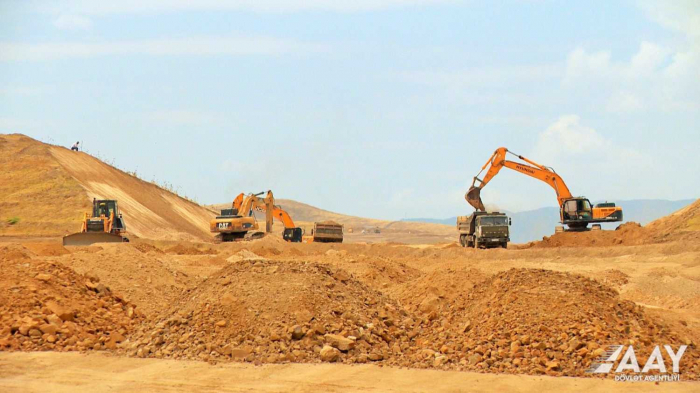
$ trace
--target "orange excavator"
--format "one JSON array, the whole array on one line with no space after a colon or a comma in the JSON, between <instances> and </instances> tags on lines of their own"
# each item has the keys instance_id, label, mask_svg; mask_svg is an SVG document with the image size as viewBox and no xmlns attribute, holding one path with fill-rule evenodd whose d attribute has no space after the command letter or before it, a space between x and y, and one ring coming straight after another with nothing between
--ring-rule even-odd
<instances>
[{"instance_id":1,"label":"orange excavator","mask_svg":"<svg viewBox=\"0 0 700 393\"><path fill-rule=\"evenodd\" d=\"M568 226L568 230L575 231L581 231L588 230L588 224L593 224L592 229L601 230L600 223L609 222L618 222L623 220L622 208L612 203L600 203L594 206L584 197L574 197L563 180L552 168L541 165L520 155L510 152L507 148L502 147L497 149L474 178L471 186L465 196L466 201L478 211L486 211L479 193L502 168L506 167L544 182L548 184L555 190L560 211L560 220L562 224ZM511 154L526 163L521 163L507 160L507 154ZM478 176L488 167L487 173L482 180ZM557 232L565 230L563 226L555 228Z\"/></svg>"},{"instance_id":2,"label":"orange excavator","mask_svg":"<svg viewBox=\"0 0 700 393\"><path fill-rule=\"evenodd\" d=\"M272 192L268 191L266 196L262 198L263 193L245 195L244 193L239 194L233 201L231 209L222 209L220 214L210 222L210 231L217 234L224 242L262 237L266 233L271 233L274 218L280 220L284 226L283 239L292 242L301 242L303 233L302 229L295 226L294 222L287 212L274 204L274 197ZM256 232L259 228L252 210L266 213L266 224L265 233Z\"/></svg>"}]
</instances>

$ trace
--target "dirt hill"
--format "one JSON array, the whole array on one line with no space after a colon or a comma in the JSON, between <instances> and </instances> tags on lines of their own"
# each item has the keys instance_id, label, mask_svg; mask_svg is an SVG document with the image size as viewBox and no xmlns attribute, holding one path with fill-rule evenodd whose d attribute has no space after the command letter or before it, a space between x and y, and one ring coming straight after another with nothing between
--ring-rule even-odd
<instances>
[{"instance_id":1,"label":"dirt hill","mask_svg":"<svg viewBox=\"0 0 700 393\"><path fill-rule=\"evenodd\" d=\"M648 224L645 228L652 232L657 236L663 239L677 237L697 237L700 232L700 199L681 209L668 216L663 217Z\"/></svg>"},{"instance_id":2,"label":"dirt hill","mask_svg":"<svg viewBox=\"0 0 700 393\"><path fill-rule=\"evenodd\" d=\"M206 209L157 186L139 179L113 167L85 153L43 143L22 135L0 135L0 165L4 169L0 174L0 208L1 216L0 235L43 236L59 236L78 231L83 212L90 211L92 199L116 199L125 219L128 232L137 237L164 240L201 240L212 239L207 226L212 213Z\"/></svg>"}]
</instances>

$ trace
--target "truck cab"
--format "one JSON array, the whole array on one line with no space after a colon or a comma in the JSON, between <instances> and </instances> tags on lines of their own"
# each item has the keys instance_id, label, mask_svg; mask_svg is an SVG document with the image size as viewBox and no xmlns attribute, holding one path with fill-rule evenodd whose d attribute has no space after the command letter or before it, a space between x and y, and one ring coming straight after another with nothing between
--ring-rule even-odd
<instances>
[{"instance_id":1,"label":"truck cab","mask_svg":"<svg viewBox=\"0 0 700 393\"><path fill-rule=\"evenodd\" d=\"M459 234L459 242L463 247L484 248L490 248L499 247L506 248L509 241L509 227L511 224L511 220L505 213L495 212L482 212L478 211L469 216L460 216L457 220L457 227Z\"/></svg>"}]
</instances>

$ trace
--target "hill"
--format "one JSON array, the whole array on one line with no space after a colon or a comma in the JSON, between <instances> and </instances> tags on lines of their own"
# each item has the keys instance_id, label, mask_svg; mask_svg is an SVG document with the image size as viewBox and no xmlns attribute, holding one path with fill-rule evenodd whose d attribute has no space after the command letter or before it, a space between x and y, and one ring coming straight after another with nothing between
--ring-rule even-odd
<instances>
[{"instance_id":1,"label":"hill","mask_svg":"<svg viewBox=\"0 0 700 393\"><path fill-rule=\"evenodd\" d=\"M0 174L0 209L1 213L0 236L60 236L78 231L83 213L90 210L92 199L116 199L124 216L128 232L137 237L165 240L202 240L211 239L207 224L212 215L210 211L157 186L134 177L85 153L43 143L22 135L0 135L0 165L4 169Z\"/></svg>"},{"instance_id":2,"label":"hill","mask_svg":"<svg viewBox=\"0 0 700 393\"><path fill-rule=\"evenodd\" d=\"M555 207L546 207L538 209L520 212L506 212L512 219L511 238L514 243L524 243L539 240L546 236L552 235L555 226L559 225L559 210ZM644 225L668 215L693 203L693 198L675 201L663 200L635 200L621 201L616 204L623 206L625 222L636 222ZM433 223L448 225L454 225L457 216L444 219L423 218L405 219L402 221ZM614 229L617 224L604 225L605 229Z\"/></svg>"}]
</instances>

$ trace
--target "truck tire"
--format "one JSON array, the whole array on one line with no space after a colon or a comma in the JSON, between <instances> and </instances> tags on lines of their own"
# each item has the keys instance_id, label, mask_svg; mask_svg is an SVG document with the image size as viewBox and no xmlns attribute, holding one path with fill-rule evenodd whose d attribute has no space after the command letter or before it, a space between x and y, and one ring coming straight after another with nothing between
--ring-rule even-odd
<instances>
[{"instance_id":1,"label":"truck tire","mask_svg":"<svg viewBox=\"0 0 700 393\"><path fill-rule=\"evenodd\" d=\"M507 242L503 242L501 245L503 249L507 249L507 244L508 244Z\"/></svg>"},{"instance_id":2,"label":"truck tire","mask_svg":"<svg viewBox=\"0 0 700 393\"><path fill-rule=\"evenodd\" d=\"M465 237L464 235L460 235L459 240L459 242L462 247L466 247L466 242Z\"/></svg>"},{"instance_id":3,"label":"truck tire","mask_svg":"<svg viewBox=\"0 0 700 393\"><path fill-rule=\"evenodd\" d=\"M474 247L475 249L479 249L481 246L481 245L478 240L479 239L475 239L474 242Z\"/></svg>"}]
</instances>

